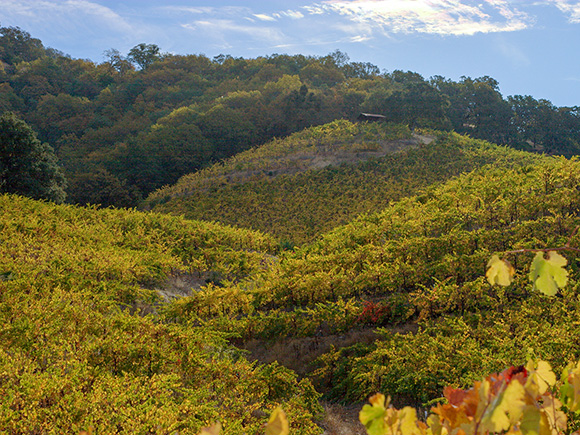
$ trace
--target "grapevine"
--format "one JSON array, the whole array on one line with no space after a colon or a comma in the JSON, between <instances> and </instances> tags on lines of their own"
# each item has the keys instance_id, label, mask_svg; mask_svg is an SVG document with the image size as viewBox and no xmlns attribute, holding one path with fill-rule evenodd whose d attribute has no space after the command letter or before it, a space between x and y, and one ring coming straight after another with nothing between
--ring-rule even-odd
<instances>
[{"instance_id":1,"label":"grapevine","mask_svg":"<svg viewBox=\"0 0 580 435\"><path fill-rule=\"evenodd\" d=\"M503 433L514 435L549 435L567 433L569 415L580 412L580 364L570 365L565 369L559 383L550 365L545 361L534 362L530 360L525 366L511 367L500 373L491 374L468 389L446 387L443 392L446 403L440 403L431 408L429 415L425 421L419 419L416 410L410 406L397 410L381 392L369 397L370 404L365 404L359 414L360 421L366 428L368 435L485 435ZM265 435L286 435L290 434L287 416L281 408L275 408L265 428ZM199 435L219 435L221 431L221 424L217 423L202 430ZM579 435L580 431L575 431L570 435Z\"/></svg>"},{"instance_id":2,"label":"grapevine","mask_svg":"<svg viewBox=\"0 0 580 435\"><path fill-rule=\"evenodd\" d=\"M559 254L560 251L567 251L580 252L579 248L571 246L571 240L577 233L580 227L576 227L568 239L565 245L558 247L547 248L521 249L504 252L508 254L535 253L535 256L530 266L529 279L533 283L533 288L549 296L555 295L559 289L565 287L568 281L568 271L564 268L568 262L566 258ZM500 259L496 254L488 262L486 276L491 285L497 284L503 286L507 286L512 283L515 273L515 269L510 262L504 259Z\"/></svg>"}]
</instances>

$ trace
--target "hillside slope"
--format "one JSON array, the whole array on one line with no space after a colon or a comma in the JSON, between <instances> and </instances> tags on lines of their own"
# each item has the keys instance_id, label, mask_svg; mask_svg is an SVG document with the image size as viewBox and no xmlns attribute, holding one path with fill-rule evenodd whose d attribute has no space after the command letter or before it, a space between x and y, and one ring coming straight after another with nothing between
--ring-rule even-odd
<instances>
[{"instance_id":1,"label":"hillside slope","mask_svg":"<svg viewBox=\"0 0 580 435\"><path fill-rule=\"evenodd\" d=\"M299 381L292 372L276 364L258 365L249 362L226 341L227 336L197 322L180 324L163 322L158 312L165 297L179 293L190 294L193 287L223 280L233 283L244 279L269 265L276 248L272 239L259 233L161 215L125 210L81 208L62 206L6 195L0 197L0 367L0 427L3 433L75 433L92 428L94 433L167 433L194 434L212 421L221 421L227 434L256 433L274 407L282 403L288 411L296 433L311 434L320 432L311 419L318 411L317 394L308 381Z\"/></svg>"},{"instance_id":2,"label":"hillside slope","mask_svg":"<svg viewBox=\"0 0 580 435\"><path fill-rule=\"evenodd\" d=\"M220 164L184 177L175 185L159 190L150 196L148 202L157 211L184 215L189 218L220 222L259 230L273 235L287 245L300 244L312 241L325 232L349 222L361 214L377 212L384 209L391 202L416 193L428 186L472 170L482 165L496 162L503 164L522 162L532 163L536 160L535 156L448 133L432 133L431 137L414 135L405 126L381 123L352 123L344 120L309 129L240 154Z\"/></svg>"},{"instance_id":3,"label":"hillside slope","mask_svg":"<svg viewBox=\"0 0 580 435\"><path fill-rule=\"evenodd\" d=\"M368 214L330 232L313 243L283 254L278 264L255 277L254 282L219 290L229 296L227 305L214 310L215 289L209 288L172 304L165 314L178 321L201 317L225 331L235 331L242 336L236 342L264 360L277 359L300 367L328 397L340 400L362 400L377 390L391 395L399 402L421 404L436 398L444 385L467 385L485 373L525 362L528 357L544 358L557 368L580 356L578 316L580 312L575 253L569 252L571 281L558 297L548 297L533 291L526 275L532 253L507 256L519 271L515 283L506 289L493 287L484 279L486 266L493 253L525 248L541 248L566 246L580 247L580 237L575 229L580 225L580 161L526 154L463 138L466 145L455 150L486 150L497 158L491 163L427 189L419 195L401 199L378 213Z\"/></svg>"},{"instance_id":4,"label":"hillside slope","mask_svg":"<svg viewBox=\"0 0 580 435\"><path fill-rule=\"evenodd\" d=\"M60 206L13 196L0 196L0 341L1 383L0 426L11 432L77 432L92 427L98 432L175 432L193 434L212 421L221 420L227 434L256 433L274 407L281 403L290 416L293 433L312 434L322 431L314 422L319 412L318 392L335 401L362 401L377 390L392 395L396 404L423 404L438 397L443 385L468 385L481 376L537 356L558 369L580 356L578 264L569 252L571 282L554 298L534 292L526 277L531 254L508 255L518 270L514 284L506 289L491 287L484 278L486 263L494 252L534 247L580 246L580 161L533 155L447 133L431 144L400 153L401 160L388 160L401 176L398 188L409 195L385 206L381 212L364 214L293 251L281 251L276 240L264 233L154 213ZM464 168L473 165L476 169L436 183L435 167ZM427 182L416 190L410 173L424 167Z\"/></svg>"}]
</instances>

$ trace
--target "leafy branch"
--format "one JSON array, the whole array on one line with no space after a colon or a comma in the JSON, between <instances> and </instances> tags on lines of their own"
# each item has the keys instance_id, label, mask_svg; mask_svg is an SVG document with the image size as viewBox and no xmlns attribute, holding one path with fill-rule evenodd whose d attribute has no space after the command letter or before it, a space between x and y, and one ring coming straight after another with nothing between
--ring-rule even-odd
<instances>
[{"instance_id":1,"label":"leafy branch","mask_svg":"<svg viewBox=\"0 0 580 435\"><path fill-rule=\"evenodd\" d=\"M580 248L571 246L571 241L578 231L580 226L577 226L569 237L565 245L553 248L526 248L504 252L507 254L534 253L536 254L530 266L529 278L533 285L534 290L538 290L547 295L552 296L556 294L559 289L564 288L568 281L568 272L565 267L569 261L557 252L562 251L567 251L580 252ZM497 255L493 255L487 265L488 269L486 275L489 283L504 286L510 285L515 274L515 268L506 259L500 259Z\"/></svg>"}]
</instances>

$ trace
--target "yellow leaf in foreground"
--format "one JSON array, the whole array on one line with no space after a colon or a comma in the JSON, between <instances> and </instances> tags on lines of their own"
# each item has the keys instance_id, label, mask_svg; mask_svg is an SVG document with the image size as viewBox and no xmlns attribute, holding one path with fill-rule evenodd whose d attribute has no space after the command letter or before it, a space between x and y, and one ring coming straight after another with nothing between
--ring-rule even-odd
<instances>
[{"instance_id":1,"label":"yellow leaf in foreground","mask_svg":"<svg viewBox=\"0 0 580 435\"><path fill-rule=\"evenodd\" d=\"M537 389L537 394L542 395L547 391L549 387L554 386L556 382L556 377L547 361L539 361L536 368L533 361L529 361L526 366L529 374L528 379L526 383L526 387L535 388Z\"/></svg>"},{"instance_id":2,"label":"yellow leaf in foreground","mask_svg":"<svg viewBox=\"0 0 580 435\"><path fill-rule=\"evenodd\" d=\"M492 433L504 432L508 430L513 423L518 421L525 405L524 399L525 395L525 391L523 386L519 382L515 381L508 384L503 391L488 404L481 421L481 428Z\"/></svg>"},{"instance_id":3,"label":"yellow leaf in foreground","mask_svg":"<svg viewBox=\"0 0 580 435\"><path fill-rule=\"evenodd\" d=\"M366 428L369 435L383 435L384 433L386 424L385 419L388 415L387 409L390 399L385 404L385 396L379 393L378 393L369 398L369 401L372 405L365 404L359 414L359 419Z\"/></svg>"},{"instance_id":4,"label":"yellow leaf in foreground","mask_svg":"<svg viewBox=\"0 0 580 435\"><path fill-rule=\"evenodd\" d=\"M421 429L418 423L417 414L415 409L410 407L406 407L398 412L399 424L399 430L402 435L422 435L425 431Z\"/></svg>"},{"instance_id":5,"label":"yellow leaf in foreground","mask_svg":"<svg viewBox=\"0 0 580 435\"><path fill-rule=\"evenodd\" d=\"M513 267L508 261L500 259L497 255L493 255L487 265L488 269L486 275L488 282L492 285L497 284L503 286L507 286L511 284L515 271Z\"/></svg>"},{"instance_id":6,"label":"yellow leaf in foreground","mask_svg":"<svg viewBox=\"0 0 580 435\"><path fill-rule=\"evenodd\" d=\"M289 435L289 424L286 415L281 407L277 407L272 413L268 422L266 426L265 435Z\"/></svg>"}]
</instances>

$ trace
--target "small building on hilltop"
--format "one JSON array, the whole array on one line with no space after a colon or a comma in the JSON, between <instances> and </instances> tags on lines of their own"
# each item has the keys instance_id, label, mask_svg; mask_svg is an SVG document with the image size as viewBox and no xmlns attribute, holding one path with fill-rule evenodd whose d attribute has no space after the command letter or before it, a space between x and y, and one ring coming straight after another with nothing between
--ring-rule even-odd
<instances>
[{"instance_id":1,"label":"small building on hilltop","mask_svg":"<svg viewBox=\"0 0 580 435\"><path fill-rule=\"evenodd\" d=\"M357 118L357 121L368 121L373 122L382 121L386 121L386 116L378 114L362 113L361 112Z\"/></svg>"}]
</instances>

